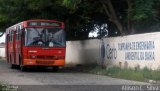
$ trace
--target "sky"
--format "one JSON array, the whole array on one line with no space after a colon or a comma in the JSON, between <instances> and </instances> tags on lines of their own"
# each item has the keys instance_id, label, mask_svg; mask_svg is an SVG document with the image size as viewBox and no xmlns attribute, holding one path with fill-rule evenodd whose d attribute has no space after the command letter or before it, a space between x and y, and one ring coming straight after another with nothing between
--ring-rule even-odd
<instances>
[{"instance_id":1,"label":"sky","mask_svg":"<svg viewBox=\"0 0 160 91\"><path fill-rule=\"evenodd\" d=\"M97 35L98 31L93 31L95 32L91 32L89 33L89 37L97 37Z\"/></svg>"},{"instance_id":2,"label":"sky","mask_svg":"<svg viewBox=\"0 0 160 91\"><path fill-rule=\"evenodd\" d=\"M5 35L4 33L2 37L0 37L0 43L5 42Z\"/></svg>"}]
</instances>

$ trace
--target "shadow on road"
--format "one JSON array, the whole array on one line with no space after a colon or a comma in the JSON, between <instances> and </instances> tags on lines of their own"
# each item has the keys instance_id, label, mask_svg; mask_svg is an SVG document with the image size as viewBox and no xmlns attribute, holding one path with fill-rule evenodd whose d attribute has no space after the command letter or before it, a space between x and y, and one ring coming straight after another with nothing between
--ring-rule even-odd
<instances>
[{"instance_id":1,"label":"shadow on road","mask_svg":"<svg viewBox=\"0 0 160 91\"><path fill-rule=\"evenodd\" d=\"M44 67L39 66L35 67L27 67L27 68L24 72L29 72L27 73L31 72L29 73L35 72L33 73L41 72L45 73L43 72L48 73L77 73L78 72L79 73L83 71L79 70L82 68L78 66L74 67L59 67L57 70L55 67L55 69L51 67ZM12 72L13 71L14 72L16 71L21 72L19 71L23 72L22 71L21 71L19 66L15 66L14 68L11 68L9 64L4 60L0 60L0 67L1 71L3 68L4 70Z\"/></svg>"}]
</instances>

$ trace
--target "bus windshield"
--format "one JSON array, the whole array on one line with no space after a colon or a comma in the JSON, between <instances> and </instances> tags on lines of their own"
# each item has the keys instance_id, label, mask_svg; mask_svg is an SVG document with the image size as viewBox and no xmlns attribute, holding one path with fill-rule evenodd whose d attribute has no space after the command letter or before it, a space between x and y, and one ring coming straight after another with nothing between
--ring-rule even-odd
<instances>
[{"instance_id":1,"label":"bus windshield","mask_svg":"<svg viewBox=\"0 0 160 91\"><path fill-rule=\"evenodd\" d=\"M65 47L66 43L65 38L65 34L64 29L60 28L26 28L25 31L26 32L25 35L25 46L36 46L51 47Z\"/></svg>"}]
</instances>

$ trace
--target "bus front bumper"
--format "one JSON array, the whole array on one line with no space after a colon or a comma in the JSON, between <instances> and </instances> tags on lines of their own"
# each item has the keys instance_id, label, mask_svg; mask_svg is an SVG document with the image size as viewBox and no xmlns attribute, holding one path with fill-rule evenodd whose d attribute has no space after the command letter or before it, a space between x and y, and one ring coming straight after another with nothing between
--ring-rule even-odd
<instances>
[{"instance_id":1,"label":"bus front bumper","mask_svg":"<svg viewBox=\"0 0 160 91\"><path fill-rule=\"evenodd\" d=\"M23 64L23 66L64 66L65 64L65 60L64 59L54 60L49 60L43 59L45 60L39 59L24 59Z\"/></svg>"}]
</instances>

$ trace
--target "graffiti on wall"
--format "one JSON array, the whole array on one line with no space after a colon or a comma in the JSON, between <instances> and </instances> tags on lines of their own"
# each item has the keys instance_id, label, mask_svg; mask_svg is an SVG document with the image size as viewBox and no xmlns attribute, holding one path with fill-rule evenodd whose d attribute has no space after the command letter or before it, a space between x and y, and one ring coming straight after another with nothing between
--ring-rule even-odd
<instances>
[{"instance_id":1,"label":"graffiti on wall","mask_svg":"<svg viewBox=\"0 0 160 91\"><path fill-rule=\"evenodd\" d=\"M155 48L154 41L141 41L137 42L130 42L118 43L118 51L124 51L125 53L125 60L155 60L155 55L154 50Z\"/></svg>"},{"instance_id":2,"label":"graffiti on wall","mask_svg":"<svg viewBox=\"0 0 160 91\"><path fill-rule=\"evenodd\" d=\"M114 46L110 46L108 43L106 46L106 55L107 59L116 60L117 58L117 50Z\"/></svg>"},{"instance_id":3,"label":"graffiti on wall","mask_svg":"<svg viewBox=\"0 0 160 91\"><path fill-rule=\"evenodd\" d=\"M119 55L117 55L119 51L120 53L121 51L122 56L124 53L124 57L125 59L123 60L155 60L155 52L154 54L155 49L155 45L154 41L135 41L133 42L123 42L116 44L115 43L111 44L112 43L106 44L104 46L105 54L105 58L109 59L110 60L116 60ZM102 48L101 49L102 51Z\"/></svg>"}]
</instances>

